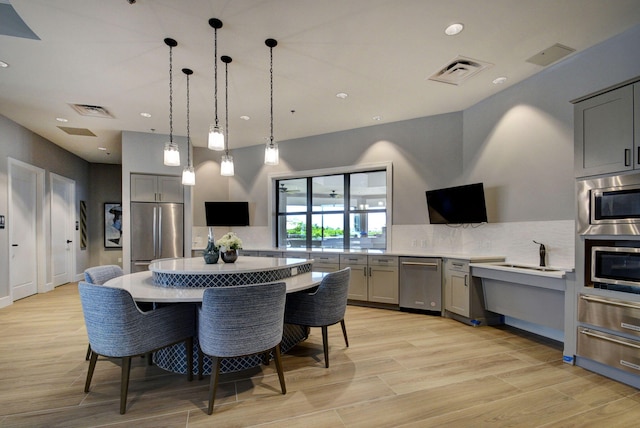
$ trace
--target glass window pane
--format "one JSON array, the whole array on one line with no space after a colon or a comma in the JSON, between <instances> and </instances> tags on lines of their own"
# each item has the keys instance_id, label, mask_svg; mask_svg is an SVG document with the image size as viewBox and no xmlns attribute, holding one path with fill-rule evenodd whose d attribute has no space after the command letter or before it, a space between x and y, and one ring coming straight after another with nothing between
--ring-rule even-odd
<instances>
[{"instance_id":1,"label":"glass window pane","mask_svg":"<svg viewBox=\"0 0 640 428\"><path fill-rule=\"evenodd\" d=\"M306 215L283 215L278 217L279 231L279 245L294 248L304 248L307 246L306 241L306 233L307 229L306 224Z\"/></svg>"},{"instance_id":2,"label":"glass window pane","mask_svg":"<svg viewBox=\"0 0 640 428\"><path fill-rule=\"evenodd\" d=\"M376 249L386 249L386 212L369 212L367 213L354 213L350 214L350 247L365 249L369 248Z\"/></svg>"},{"instance_id":3,"label":"glass window pane","mask_svg":"<svg viewBox=\"0 0 640 428\"><path fill-rule=\"evenodd\" d=\"M372 172L356 173L350 175L350 198L349 205L351 210L386 210L387 201L386 176L386 171L376 171Z\"/></svg>"},{"instance_id":4,"label":"glass window pane","mask_svg":"<svg viewBox=\"0 0 640 428\"><path fill-rule=\"evenodd\" d=\"M337 214L316 214L312 215L312 247L333 248L337 248L342 249L344 246L343 225L344 213Z\"/></svg>"},{"instance_id":5,"label":"glass window pane","mask_svg":"<svg viewBox=\"0 0 640 428\"><path fill-rule=\"evenodd\" d=\"M344 211L344 175L339 175L323 176L313 177L312 182L313 195L312 198L312 208L313 212L319 212Z\"/></svg>"},{"instance_id":6,"label":"glass window pane","mask_svg":"<svg viewBox=\"0 0 640 428\"><path fill-rule=\"evenodd\" d=\"M280 180L278 183L278 213L303 212L307 212L307 187L305 178L297 178L299 179Z\"/></svg>"}]
</instances>

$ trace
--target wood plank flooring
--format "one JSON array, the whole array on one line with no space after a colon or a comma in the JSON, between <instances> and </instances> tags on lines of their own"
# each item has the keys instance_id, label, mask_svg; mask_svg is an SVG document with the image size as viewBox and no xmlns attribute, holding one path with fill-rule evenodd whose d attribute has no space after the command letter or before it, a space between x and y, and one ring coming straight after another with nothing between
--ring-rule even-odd
<instances>
[{"instance_id":1,"label":"wood plank flooring","mask_svg":"<svg viewBox=\"0 0 640 428\"><path fill-rule=\"evenodd\" d=\"M97 426L176 427L214 426L219 427L485 427L518 426L527 427L635 427L640 419L640 391L563 362L559 344L507 327L472 327L444 318L387 310L348 306L346 322L351 347L345 348L339 324L330 328L330 369L324 369L320 329L312 329L311 337L285 356L283 362L288 393L281 396L274 365L222 376L213 416L206 415L208 380L188 382L186 376L168 373L139 359L134 362L126 415L119 415L119 364L103 359L98 361L90 393L82 392L88 363L84 360L87 338L75 282L57 288L50 293L32 296L0 310L0 427L93 427Z\"/></svg>"}]
</instances>

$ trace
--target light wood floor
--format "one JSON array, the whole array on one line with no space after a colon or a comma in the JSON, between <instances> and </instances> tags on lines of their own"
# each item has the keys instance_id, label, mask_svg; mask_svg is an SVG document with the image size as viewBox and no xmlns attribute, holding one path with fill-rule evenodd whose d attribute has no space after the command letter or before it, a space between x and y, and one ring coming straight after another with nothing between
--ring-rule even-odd
<instances>
[{"instance_id":1,"label":"light wood floor","mask_svg":"<svg viewBox=\"0 0 640 428\"><path fill-rule=\"evenodd\" d=\"M470 327L449 319L394 311L348 306L346 321L351 347L345 348L339 325L330 327L330 369L324 369L320 330L314 328L310 338L283 358L288 394L281 395L273 365L243 373L223 376L213 416L205 413L208 380L187 382L186 376L167 373L156 367L147 367L141 358L133 364L127 414L119 415L119 365L107 360L99 360L90 393L84 394L83 387L88 364L84 359L87 342L76 283L62 286L49 293L26 298L0 311L0 426L47 427L129 426L144 427L248 426L275 427L375 427L590 426L623 427L638 426L640 419L640 394L638 390L562 362L561 349L554 343L510 328Z\"/></svg>"}]
</instances>

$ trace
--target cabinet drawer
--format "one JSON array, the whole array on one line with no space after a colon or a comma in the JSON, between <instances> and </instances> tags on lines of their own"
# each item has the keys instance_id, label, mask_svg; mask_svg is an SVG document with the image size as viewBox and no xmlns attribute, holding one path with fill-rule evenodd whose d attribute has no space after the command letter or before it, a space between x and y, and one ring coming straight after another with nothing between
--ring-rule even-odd
<instances>
[{"instance_id":1,"label":"cabinet drawer","mask_svg":"<svg viewBox=\"0 0 640 428\"><path fill-rule=\"evenodd\" d=\"M296 258L308 259L309 258L309 254L305 252L300 252L286 251L288 252L283 252L283 257Z\"/></svg>"},{"instance_id":2,"label":"cabinet drawer","mask_svg":"<svg viewBox=\"0 0 640 428\"><path fill-rule=\"evenodd\" d=\"M578 305L578 321L610 330L622 332L640 337L640 304L638 303L597 296L587 295L580 295Z\"/></svg>"},{"instance_id":3,"label":"cabinet drawer","mask_svg":"<svg viewBox=\"0 0 640 428\"><path fill-rule=\"evenodd\" d=\"M240 249L240 255L242 256L257 257L259 256L259 252L255 250L246 250L242 249L241 251Z\"/></svg>"},{"instance_id":4,"label":"cabinet drawer","mask_svg":"<svg viewBox=\"0 0 640 428\"><path fill-rule=\"evenodd\" d=\"M310 257L318 264L334 264L338 265L339 263L339 255L337 254L320 254L310 253Z\"/></svg>"},{"instance_id":5,"label":"cabinet drawer","mask_svg":"<svg viewBox=\"0 0 640 428\"><path fill-rule=\"evenodd\" d=\"M396 268L398 267L398 257L392 256L368 256L368 264L372 266L388 266Z\"/></svg>"},{"instance_id":6,"label":"cabinet drawer","mask_svg":"<svg viewBox=\"0 0 640 428\"><path fill-rule=\"evenodd\" d=\"M597 330L581 327L578 330L578 342L577 351L578 355L624 371L636 374L640 374L640 342L609 334Z\"/></svg>"},{"instance_id":7,"label":"cabinet drawer","mask_svg":"<svg viewBox=\"0 0 640 428\"><path fill-rule=\"evenodd\" d=\"M260 251L259 254L260 257L277 258L281 258L282 256L282 252L274 251Z\"/></svg>"},{"instance_id":8,"label":"cabinet drawer","mask_svg":"<svg viewBox=\"0 0 640 428\"><path fill-rule=\"evenodd\" d=\"M339 258L340 264L341 266L354 265L367 265L367 255L349 254L341 254Z\"/></svg>"}]
</instances>

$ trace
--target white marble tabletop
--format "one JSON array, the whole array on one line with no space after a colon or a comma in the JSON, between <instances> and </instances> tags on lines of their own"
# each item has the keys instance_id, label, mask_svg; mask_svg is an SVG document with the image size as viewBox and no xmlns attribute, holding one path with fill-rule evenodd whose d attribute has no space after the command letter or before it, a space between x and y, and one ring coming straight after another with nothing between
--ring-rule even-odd
<instances>
[{"instance_id":1,"label":"white marble tabletop","mask_svg":"<svg viewBox=\"0 0 640 428\"><path fill-rule=\"evenodd\" d=\"M172 288L157 286L153 284L151 271L144 271L131 274L127 274L108 281L103 285L127 290L133 296L134 300L142 302L174 303L181 302L201 302L205 288ZM326 273L322 272L312 272L295 275L277 282L285 282L287 289L287 293L305 290L313 287L319 285Z\"/></svg>"}]
</instances>

